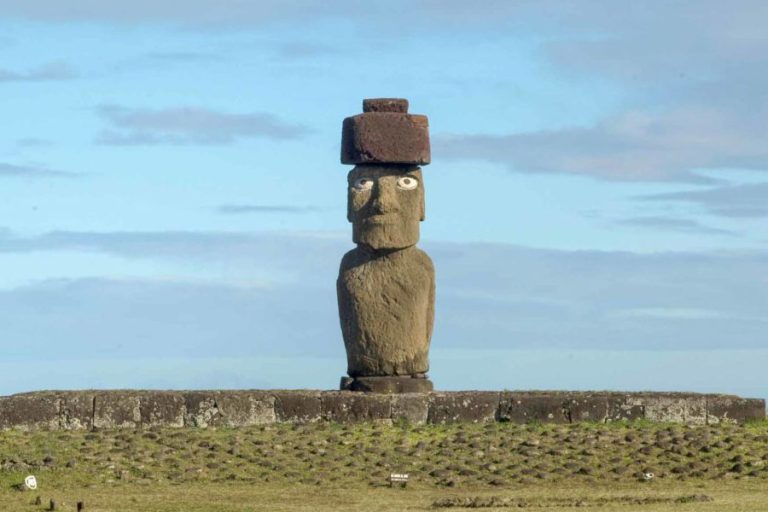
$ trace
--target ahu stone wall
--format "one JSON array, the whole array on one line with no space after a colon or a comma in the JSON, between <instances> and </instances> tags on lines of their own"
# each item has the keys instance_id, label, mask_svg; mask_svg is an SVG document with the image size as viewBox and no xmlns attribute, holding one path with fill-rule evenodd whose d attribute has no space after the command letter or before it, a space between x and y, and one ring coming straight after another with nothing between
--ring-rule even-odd
<instances>
[{"instance_id":1,"label":"ahu stone wall","mask_svg":"<svg viewBox=\"0 0 768 512\"><path fill-rule=\"evenodd\" d=\"M274 423L397 421L434 424L459 422L572 423L581 421L606 422L643 419L658 422L671 422L691 424L741 423L765 418L765 401L758 399L746 399L728 395L669 393L488 391L439 392L390 395L341 391L283 390L222 391L51 391L20 394L0 398L0 429L48 430L135 429L154 427L235 427Z\"/></svg>"}]
</instances>

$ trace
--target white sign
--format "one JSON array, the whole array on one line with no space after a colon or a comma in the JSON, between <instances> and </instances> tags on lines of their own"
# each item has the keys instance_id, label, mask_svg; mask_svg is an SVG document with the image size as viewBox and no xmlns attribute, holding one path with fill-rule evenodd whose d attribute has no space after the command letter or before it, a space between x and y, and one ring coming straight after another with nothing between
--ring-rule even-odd
<instances>
[{"instance_id":1,"label":"white sign","mask_svg":"<svg viewBox=\"0 0 768 512\"><path fill-rule=\"evenodd\" d=\"M390 486L392 486L396 483L400 483L404 486L407 485L409 475L404 473L390 473Z\"/></svg>"},{"instance_id":2,"label":"white sign","mask_svg":"<svg viewBox=\"0 0 768 512\"><path fill-rule=\"evenodd\" d=\"M28 490L36 490L37 488L37 481L35 476L31 475L25 478L24 483Z\"/></svg>"}]
</instances>

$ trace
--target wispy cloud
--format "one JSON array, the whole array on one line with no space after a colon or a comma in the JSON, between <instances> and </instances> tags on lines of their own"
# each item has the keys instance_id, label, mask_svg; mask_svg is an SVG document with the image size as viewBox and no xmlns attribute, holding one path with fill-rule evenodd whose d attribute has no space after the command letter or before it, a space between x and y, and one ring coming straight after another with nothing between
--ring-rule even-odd
<instances>
[{"instance_id":1,"label":"wispy cloud","mask_svg":"<svg viewBox=\"0 0 768 512\"><path fill-rule=\"evenodd\" d=\"M339 51L335 48L325 44L314 42L293 42L280 45L277 49L277 56L281 58L290 59L298 59L309 58L336 53Z\"/></svg>"},{"instance_id":2,"label":"wispy cloud","mask_svg":"<svg viewBox=\"0 0 768 512\"><path fill-rule=\"evenodd\" d=\"M319 207L311 206L273 205L234 204L233 204L221 205L216 208L217 213L232 215L258 213L279 213L294 214L311 213L323 210Z\"/></svg>"},{"instance_id":3,"label":"wispy cloud","mask_svg":"<svg viewBox=\"0 0 768 512\"><path fill-rule=\"evenodd\" d=\"M740 119L738 115L719 109L693 105L663 112L631 111L604 120L593 127L522 133L506 135L460 135L436 137L435 152L444 158L485 160L503 165L516 172L575 174L616 181L710 183L715 180L696 174L697 169L732 167L768 169L768 141L763 133L754 133L748 119Z\"/></svg>"},{"instance_id":4,"label":"wispy cloud","mask_svg":"<svg viewBox=\"0 0 768 512\"><path fill-rule=\"evenodd\" d=\"M16 143L19 147L28 148L34 148L45 147L53 145L53 142L50 140L41 138L33 137L25 137L27 138L22 138L16 141Z\"/></svg>"},{"instance_id":5,"label":"wispy cloud","mask_svg":"<svg viewBox=\"0 0 768 512\"><path fill-rule=\"evenodd\" d=\"M550 24L562 28L543 45L543 54L558 73L583 80L608 81L621 89L624 103L617 111L590 126L503 134L471 133L437 137L437 156L493 161L516 172L566 173L603 179L626 181L705 182L698 170L735 168L768 171L768 132L763 128L768 112L768 72L763 64L768 46L763 27L768 23L768 4L760 1L741 1L739 9L726 9L720 2L708 0L694 3L650 0L628 9L614 2L586 1L561 9L552 9L553 2L540 2L525 9L525 18L532 22L550 17Z\"/></svg>"},{"instance_id":6,"label":"wispy cloud","mask_svg":"<svg viewBox=\"0 0 768 512\"><path fill-rule=\"evenodd\" d=\"M5 322L0 338L5 357L27 359L45 354L45 358L73 359L107 357L140 357L151 353L155 357L173 357L182 354L188 357L232 356L305 355L321 356L342 352L342 345L326 335L338 330L334 302L334 290L286 285L276 288L249 287L162 280L58 279L44 281L12 290L0 290L0 321ZM301 296L301 304L289 305ZM327 338L327 343L316 342Z\"/></svg>"},{"instance_id":7,"label":"wispy cloud","mask_svg":"<svg viewBox=\"0 0 768 512\"><path fill-rule=\"evenodd\" d=\"M195 63L208 62L220 59L220 56L210 53L182 51L168 51L166 52L152 52L145 55L147 59L164 63L173 63L190 62Z\"/></svg>"},{"instance_id":8,"label":"wispy cloud","mask_svg":"<svg viewBox=\"0 0 768 512\"><path fill-rule=\"evenodd\" d=\"M733 218L768 217L768 183L749 183L751 184L730 185L708 189L649 195L640 197L641 200L647 201L680 202L692 204L702 208L708 213L714 215Z\"/></svg>"},{"instance_id":9,"label":"wispy cloud","mask_svg":"<svg viewBox=\"0 0 768 512\"><path fill-rule=\"evenodd\" d=\"M30 82L51 81L68 80L76 78L77 74L74 68L64 63L52 63L24 72L19 72L6 69L0 69L0 83L5 82Z\"/></svg>"},{"instance_id":10,"label":"wispy cloud","mask_svg":"<svg viewBox=\"0 0 768 512\"><path fill-rule=\"evenodd\" d=\"M280 120L271 114L261 112L242 114L225 113L197 107L184 107L161 109L151 109L131 108L115 105L102 105L96 110L113 127L101 133L97 140L100 144L116 145L191 144L230 144L239 139L253 137L279 140L300 138L310 131L300 124L291 124Z\"/></svg>"},{"instance_id":11,"label":"wispy cloud","mask_svg":"<svg viewBox=\"0 0 768 512\"><path fill-rule=\"evenodd\" d=\"M59 177L73 177L79 175L76 173L54 170L43 167L35 166L8 164L6 163L0 163L0 177L26 177L30 178Z\"/></svg>"},{"instance_id":12,"label":"wispy cloud","mask_svg":"<svg viewBox=\"0 0 768 512\"><path fill-rule=\"evenodd\" d=\"M426 243L422 245L435 261L438 282L437 315L434 343L444 347L468 348L647 349L680 350L699 348L762 348L768 332L768 294L768 252L680 253L639 254L614 252L545 250L499 244ZM3 336L10 336L9 324L18 339L44 338L42 333L59 332L64 317L74 338L77 325L92 326L99 318L116 319L91 332L95 344L106 329L149 336L153 329L169 339L186 339L187 325L198 325L200 331L213 337L218 323L239 334L231 339L252 340L248 334L257 324L260 338L273 342L297 318L302 318L302 334L291 333L296 347L307 347L321 339L339 339L334 285L341 256L353 246L345 234L331 237L266 233L88 233L56 232L33 237L18 237L0 233L0 253L59 251L95 251L123 257L192 262L238 269L245 279L256 268L260 275L283 276L253 289L221 284L186 283L165 279L160 283L72 283L51 288L51 298L39 303L39 286L8 293L0 304L0 323L6 327ZM119 315L139 304L147 304L146 315ZM210 350L210 337L200 335L200 350Z\"/></svg>"},{"instance_id":13,"label":"wispy cloud","mask_svg":"<svg viewBox=\"0 0 768 512\"><path fill-rule=\"evenodd\" d=\"M218 2L214 0L187 0L182 4L175 2L155 2L148 0L135 0L128 4L111 0L79 0L76 5L66 6L55 0L26 0L22 2L14 0L0 0L0 7L7 16L20 17L28 19L50 21L90 21L129 24L159 22L206 26L249 26L282 19L307 19L330 12L339 12L345 7L351 7L352 2L340 1L341 6L329 5L320 5L315 2L304 0L287 2L276 0L265 0L256 4L248 2Z\"/></svg>"},{"instance_id":14,"label":"wispy cloud","mask_svg":"<svg viewBox=\"0 0 768 512\"><path fill-rule=\"evenodd\" d=\"M645 216L643 217L636 217L620 220L616 222L618 225L656 230L671 231L696 235L706 234L713 235L738 236L735 232L728 230L710 227L703 224L695 220L665 216Z\"/></svg>"}]
</instances>

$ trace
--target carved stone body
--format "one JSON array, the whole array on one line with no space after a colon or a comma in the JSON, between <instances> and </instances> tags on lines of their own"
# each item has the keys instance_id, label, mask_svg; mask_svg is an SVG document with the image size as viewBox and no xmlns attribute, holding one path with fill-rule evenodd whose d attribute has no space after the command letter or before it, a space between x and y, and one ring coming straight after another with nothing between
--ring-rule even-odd
<instances>
[{"instance_id":1,"label":"carved stone body","mask_svg":"<svg viewBox=\"0 0 768 512\"><path fill-rule=\"evenodd\" d=\"M435 277L432 261L427 254L415 247L388 251L376 251L360 245L346 254L342 260L337 286L341 324L347 355L349 376L410 376L426 373L429 369L428 354L434 318Z\"/></svg>"},{"instance_id":2,"label":"carved stone body","mask_svg":"<svg viewBox=\"0 0 768 512\"><path fill-rule=\"evenodd\" d=\"M420 164L430 163L427 117L407 114L407 101L398 99L377 99L364 101L364 114L345 119L342 138L342 162L357 164L348 174L348 201L347 216L353 227L353 240L358 246L343 257L337 283L340 322L348 359L348 377L342 377L341 389L388 393L429 392L433 385L425 376L429 368L428 355L434 318L435 278L431 259L415 246L419 239L420 223L425 217L424 184Z\"/></svg>"}]
</instances>

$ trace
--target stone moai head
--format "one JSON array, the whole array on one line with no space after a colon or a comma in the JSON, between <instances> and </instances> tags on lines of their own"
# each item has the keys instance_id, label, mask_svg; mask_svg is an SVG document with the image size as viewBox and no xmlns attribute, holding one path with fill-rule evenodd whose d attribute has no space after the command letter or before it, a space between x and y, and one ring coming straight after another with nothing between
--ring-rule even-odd
<instances>
[{"instance_id":1,"label":"stone moai head","mask_svg":"<svg viewBox=\"0 0 768 512\"><path fill-rule=\"evenodd\" d=\"M353 242L376 250L401 249L415 245L419 239L419 224L425 217L424 185L420 166L430 163L430 151L427 116L407 114L408 102L404 99L369 99L363 101L363 114L344 119L342 134L341 159L344 164L357 164L348 174L348 219L353 225Z\"/></svg>"}]
</instances>

